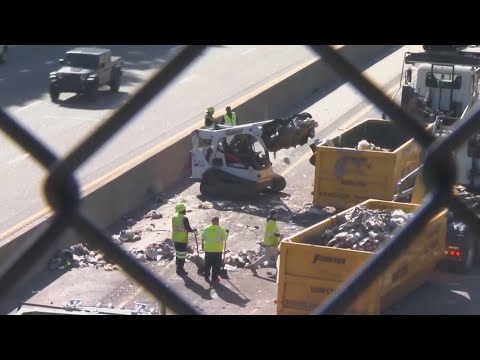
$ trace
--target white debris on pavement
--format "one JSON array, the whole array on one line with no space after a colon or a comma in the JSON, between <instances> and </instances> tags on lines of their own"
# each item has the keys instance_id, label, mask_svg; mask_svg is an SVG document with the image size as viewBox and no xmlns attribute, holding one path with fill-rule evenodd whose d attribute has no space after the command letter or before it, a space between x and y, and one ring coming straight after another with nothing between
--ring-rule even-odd
<instances>
[{"instance_id":1,"label":"white debris on pavement","mask_svg":"<svg viewBox=\"0 0 480 360\"><path fill-rule=\"evenodd\" d=\"M131 250L131 254L141 261L147 261L145 260L154 261L158 261L162 259L171 260L174 258L175 251L173 243L171 239L166 238L164 240L149 244L145 249L137 249L135 248ZM193 252L190 246L188 249L187 247L187 252Z\"/></svg>"},{"instance_id":2,"label":"white debris on pavement","mask_svg":"<svg viewBox=\"0 0 480 360\"><path fill-rule=\"evenodd\" d=\"M162 214L158 214L155 210L153 210L148 213L148 214L143 217L146 219L150 219L152 220L157 219L161 219L163 217Z\"/></svg>"},{"instance_id":3,"label":"white debris on pavement","mask_svg":"<svg viewBox=\"0 0 480 360\"><path fill-rule=\"evenodd\" d=\"M213 204L210 202L206 201L204 202L200 204L199 204L198 208L201 209L211 209L213 208Z\"/></svg>"},{"instance_id":4,"label":"white debris on pavement","mask_svg":"<svg viewBox=\"0 0 480 360\"><path fill-rule=\"evenodd\" d=\"M74 267L84 268L85 267L93 267L97 268L102 267L107 271L118 269L115 265L107 263L104 258L104 255L96 251L90 251L85 244L77 244L55 252L53 259L49 260L48 267L49 270L59 270L68 269Z\"/></svg>"},{"instance_id":5,"label":"white debris on pavement","mask_svg":"<svg viewBox=\"0 0 480 360\"><path fill-rule=\"evenodd\" d=\"M140 240L141 237L140 236L139 231L135 231L131 229L127 229L129 230L122 230L120 233L119 240L123 242L130 242L138 240Z\"/></svg>"}]
</instances>

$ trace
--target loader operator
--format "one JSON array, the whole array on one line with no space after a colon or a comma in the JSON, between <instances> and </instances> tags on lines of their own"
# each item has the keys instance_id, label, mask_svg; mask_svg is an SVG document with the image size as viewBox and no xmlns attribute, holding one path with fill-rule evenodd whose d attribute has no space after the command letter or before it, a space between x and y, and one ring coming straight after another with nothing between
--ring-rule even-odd
<instances>
[{"instance_id":1,"label":"loader operator","mask_svg":"<svg viewBox=\"0 0 480 360\"><path fill-rule=\"evenodd\" d=\"M245 266L252 271L254 275L257 275L257 267L265 261L276 262L278 254L278 247L281 237L281 235L278 230L277 224L278 214L277 210L273 209L271 210L267 219L264 235L264 239L262 244L263 248L263 255L254 262Z\"/></svg>"},{"instance_id":2,"label":"loader operator","mask_svg":"<svg viewBox=\"0 0 480 360\"><path fill-rule=\"evenodd\" d=\"M228 237L228 231L219 226L219 217L216 216L211 219L211 225L209 225L203 230L202 237L202 246L205 253L205 263L204 276L206 283L210 282L210 270L212 273L212 282L217 283L220 281L219 276L221 270L222 260L222 254L224 250L224 244Z\"/></svg>"},{"instance_id":3,"label":"loader operator","mask_svg":"<svg viewBox=\"0 0 480 360\"><path fill-rule=\"evenodd\" d=\"M189 221L186 215L186 209L185 204L181 203L176 205L175 210L175 214L172 219L172 239L174 243L176 254L176 271L177 275L187 275L188 273L184 270L184 266L187 253L188 233L195 233L198 231L190 227Z\"/></svg>"},{"instance_id":4,"label":"loader operator","mask_svg":"<svg viewBox=\"0 0 480 360\"><path fill-rule=\"evenodd\" d=\"M229 126L236 126L237 124L237 117L235 112L232 112L231 108L232 107L228 106L226 108L226 113L223 117L223 122L222 124Z\"/></svg>"}]
</instances>

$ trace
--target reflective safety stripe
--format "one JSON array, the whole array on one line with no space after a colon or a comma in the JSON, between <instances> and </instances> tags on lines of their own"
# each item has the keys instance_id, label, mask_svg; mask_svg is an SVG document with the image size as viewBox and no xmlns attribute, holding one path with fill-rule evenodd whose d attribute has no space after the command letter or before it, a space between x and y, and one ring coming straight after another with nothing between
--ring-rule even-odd
<instances>
[{"instance_id":1,"label":"reflective safety stripe","mask_svg":"<svg viewBox=\"0 0 480 360\"><path fill-rule=\"evenodd\" d=\"M176 258L181 259L185 259L187 254L187 252L182 252L176 251Z\"/></svg>"}]
</instances>

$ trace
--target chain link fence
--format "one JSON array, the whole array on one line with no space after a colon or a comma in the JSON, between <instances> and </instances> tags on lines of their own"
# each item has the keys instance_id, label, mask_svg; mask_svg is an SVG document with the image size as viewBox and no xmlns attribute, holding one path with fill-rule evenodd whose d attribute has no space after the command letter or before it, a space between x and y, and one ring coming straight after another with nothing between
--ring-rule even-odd
<instances>
[{"instance_id":1,"label":"chain link fence","mask_svg":"<svg viewBox=\"0 0 480 360\"><path fill-rule=\"evenodd\" d=\"M201 314L194 306L164 280L158 277L114 242L108 234L94 225L80 209L80 195L79 186L74 174L81 165L124 126L150 101L170 84L172 80L198 57L208 47L196 45L184 47L122 106L118 109L88 138L81 143L63 159L59 159L42 143L0 108L0 128L23 148L49 172L44 187L44 193L54 213L50 226L0 280L0 295L5 296L10 291L37 259L43 255L59 241L60 235L68 229L72 228L119 265L136 281L176 314ZM456 176L456 166L451 151L460 146L472 134L480 130L480 111L474 112L457 126L448 137L435 138L432 133L427 132L422 122L407 113L388 98L332 47L327 45L314 45L310 47L341 76L355 87L378 108L390 117L400 129L413 137L425 149L424 176L429 191L423 204L408 224L399 231L393 239L374 256L353 276L312 314L338 314L345 310L360 292L371 284L380 273L407 248L424 225L443 207L447 207L468 224L474 233L480 233L480 222L471 210L453 195L452 191Z\"/></svg>"}]
</instances>

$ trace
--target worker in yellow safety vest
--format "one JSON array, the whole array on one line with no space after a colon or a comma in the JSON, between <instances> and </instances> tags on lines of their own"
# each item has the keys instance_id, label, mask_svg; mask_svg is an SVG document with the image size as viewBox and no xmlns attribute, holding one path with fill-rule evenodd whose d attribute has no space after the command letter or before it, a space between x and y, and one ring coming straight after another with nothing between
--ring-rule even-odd
<instances>
[{"instance_id":1,"label":"worker in yellow safety vest","mask_svg":"<svg viewBox=\"0 0 480 360\"><path fill-rule=\"evenodd\" d=\"M223 117L223 124L225 125L232 126L236 126L237 124L237 117L235 112L232 112L231 108L232 107L228 106L226 108L226 113Z\"/></svg>"},{"instance_id":2,"label":"worker in yellow safety vest","mask_svg":"<svg viewBox=\"0 0 480 360\"><path fill-rule=\"evenodd\" d=\"M204 123L204 127L209 127L216 123L217 121L213 116L213 115L215 111L214 107L208 107L206 111L205 118L204 117L205 122Z\"/></svg>"},{"instance_id":3,"label":"worker in yellow safety vest","mask_svg":"<svg viewBox=\"0 0 480 360\"><path fill-rule=\"evenodd\" d=\"M186 206L182 203L176 205L175 210L175 214L172 218L172 240L174 243L176 254L175 252L176 260L176 273L179 275L187 275L188 273L184 270L184 266L187 253L188 233L195 233L198 231L196 229L192 229L186 216Z\"/></svg>"},{"instance_id":4,"label":"worker in yellow safety vest","mask_svg":"<svg viewBox=\"0 0 480 360\"><path fill-rule=\"evenodd\" d=\"M210 270L212 273L212 282L216 283L220 281L219 276L221 270L222 260L222 254L224 250L225 241L227 240L229 230L226 230L219 225L219 217L216 216L211 219L211 225L209 225L203 230L202 237L202 246L205 253L205 263L204 276L206 282L210 282Z\"/></svg>"},{"instance_id":5,"label":"worker in yellow safety vest","mask_svg":"<svg viewBox=\"0 0 480 360\"><path fill-rule=\"evenodd\" d=\"M271 263L272 261L276 263L278 252L278 246L282 236L279 232L276 222L278 218L278 214L277 210L273 209L269 211L269 217L267 218L264 235L264 239L262 245L263 249L263 253L261 257L252 263L244 266L252 271L254 275L257 275L257 270L260 264L267 260Z\"/></svg>"}]
</instances>

